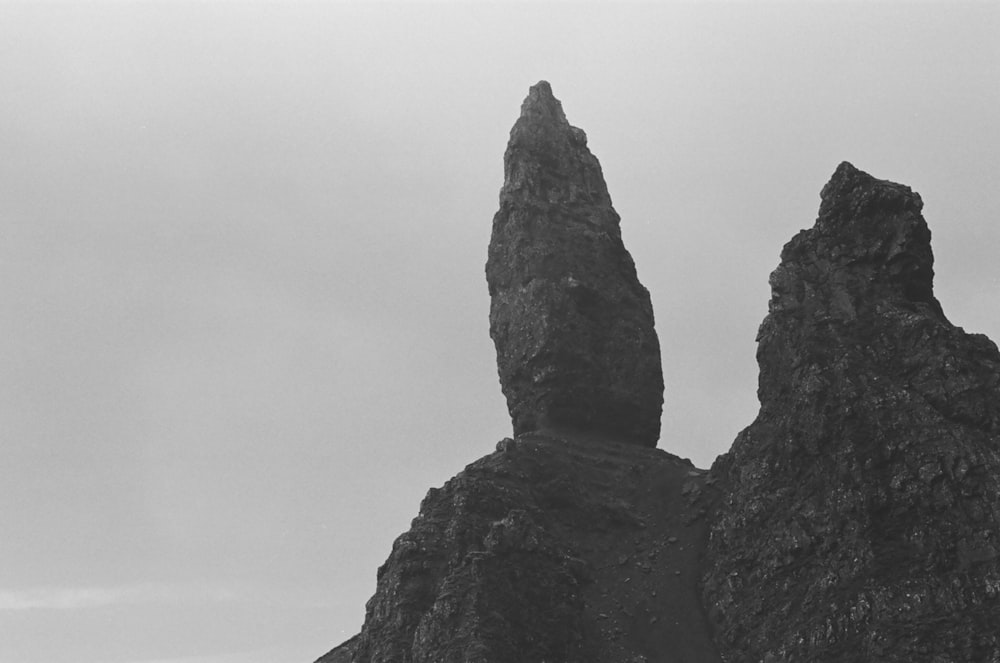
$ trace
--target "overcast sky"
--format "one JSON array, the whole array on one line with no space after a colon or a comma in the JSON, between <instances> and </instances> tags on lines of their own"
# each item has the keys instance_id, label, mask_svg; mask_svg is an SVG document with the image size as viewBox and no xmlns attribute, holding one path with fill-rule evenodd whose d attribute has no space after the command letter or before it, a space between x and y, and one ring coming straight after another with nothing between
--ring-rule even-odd
<instances>
[{"instance_id":1,"label":"overcast sky","mask_svg":"<svg viewBox=\"0 0 1000 663\"><path fill-rule=\"evenodd\" d=\"M706 467L756 415L755 332L767 309L768 279L785 241L815 220L821 188L841 160L921 192L937 258L937 294L952 322L1000 339L1000 195L1000 3L599 4L197 4L0 4L0 542L0 663L307 663L358 630L380 566L429 487L438 486L511 432L490 342L484 266L508 133L530 84L546 78L600 161L641 279L652 293L666 384L661 447Z\"/></svg>"}]
</instances>

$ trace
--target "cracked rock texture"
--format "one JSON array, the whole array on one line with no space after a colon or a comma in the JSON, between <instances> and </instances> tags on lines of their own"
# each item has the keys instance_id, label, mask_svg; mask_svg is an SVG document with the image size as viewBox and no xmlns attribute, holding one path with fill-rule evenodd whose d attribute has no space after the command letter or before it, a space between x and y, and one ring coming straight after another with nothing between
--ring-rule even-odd
<instances>
[{"instance_id":1,"label":"cracked rock texture","mask_svg":"<svg viewBox=\"0 0 1000 663\"><path fill-rule=\"evenodd\" d=\"M707 473L656 448L662 399L659 353L649 301L622 241L598 163L543 81L530 90L505 156L506 179L494 225L487 269L500 377L517 434L423 499L419 513L382 565L361 633L321 657L318 663L1000 663L1000 354L991 340L950 324L933 293L933 257L920 197L906 186L876 179L843 162L823 190L817 223L788 242L771 277L772 297L758 336L760 414Z\"/></svg>"},{"instance_id":2,"label":"cracked rock texture","mask_svg":"<svg viewBox=\"0 0 1000 663\"><path fill-rule=\"evenodd\" d=\"M724 495L712 522L704 594L726 662L857 661L998 662L1000 657L1000 358L993 341L950 324L933 294L933 258L920 197L906 186L876 179L843 162L824 189L816 226L799 233L783 248L780 266L771 274L772 298L759 332L759 415L711 469Z\"/></svg>"},{"instance_id":3,"label":"cracked rock texture","mask_svg":"<svg viewBox=\"0 0 1000 663\"><path fill-rule=\"evenodd\" d=\"M473 463L439 489L430 489L410 530L397 539L386 563L379 569L376 594L369 600L362 633L319 660L325 663L353 661L361 663L639 663L677 661L720 663L700 603L698 583L707 531L704 515L713 496L704 471L660 450L603 440L568 440L532 433L499 442L496 452Z\"/></svg>"},{"instance_id":4,"label":"cracked rock texture","mask_svg":"<svg viewBox=\"0 0 1000 663\"><path fill-rule=\"evenodd\" d=\"M500 196L500 208L494 218L486 271L491 299L490 332L496 346L501 387L506 397L515 434L533 431L596 431L616 439L649 447L657 444L664 393L660 353L648 291L639 283L633 261L622 242L618 216L612 205L598 160L588 151L585 132L569 124L547 81L532 86L512 130L504 159L505 180Z\"/></svg>"}]
</instances>

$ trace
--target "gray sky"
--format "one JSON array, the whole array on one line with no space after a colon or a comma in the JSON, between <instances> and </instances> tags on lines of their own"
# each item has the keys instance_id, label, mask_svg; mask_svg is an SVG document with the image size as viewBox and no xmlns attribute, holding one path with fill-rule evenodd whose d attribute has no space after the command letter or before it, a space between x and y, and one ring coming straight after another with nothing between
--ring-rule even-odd
<instances>
[{"instance_id":1,"label":"gray sky","mask_svg":"<svg viewBox=\"0 0 1000 663\"><path fill-rule=\"evenodd\" d=\"M507 137L529 85L546 78L601 162L641 279L651 292L662 349L666 387L661 447L706 467L756 415L755 334L769 299L767 280L784 242L815 219L820 189L841 160L921 192L937 258L937 294L954 323L1000 339L1000 198L996 194L1000 160L1000 5L995 3L601 4L199 4L0 4L0 441L0 663L201 663L309 661L359 629L378 566L416 512L421 498L510 433L488 330L488 296L483 272Z\"/></svg>"}]
</instances>

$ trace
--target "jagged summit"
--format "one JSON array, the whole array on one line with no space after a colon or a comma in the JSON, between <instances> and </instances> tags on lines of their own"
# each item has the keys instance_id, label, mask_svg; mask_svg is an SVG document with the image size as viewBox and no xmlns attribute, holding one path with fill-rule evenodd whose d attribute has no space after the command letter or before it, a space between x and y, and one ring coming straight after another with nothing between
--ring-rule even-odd
<instances>
[{"instance_id":1,"label":"jagged summit","mask_svg":"<svg viewBox=\"0 0 1000 663\"><path fill-rule=\"evenodd\" d=\"M505 179L500 196L500 208L494 218L486 271L491 298L490 329L497 351L499 375L516 434L539 431L597 434L646 446L655 446L659 435L663 386L659 347L649 295L638 280L632 258L622 243L618 216L612 206L600 165L587 147L584 132L570 125L546 81L532 87L512 130L504 159Z\"/></svg>"},{"instance_id":2,"label":"jagged summit","mask_svg":"<svg viewBox=\"0 0 1000 663\"><path fill-rule=\"evenodd\" d=\"M521 108L521 117L528 118L533 121L546 120L568 125L568 122L562 108L561 102L554 96L550 85L548 81L543 80L530 87L528 95L523 102Z\"/></svg>"},{"instance_id":3,"label":"jagged summit","mask_svg":"<svg viewBox=\"0 0 1000 663\"><path fill-rule=\"evenodd\" d=\"M919 313L947 323L941 306L933 293L934 262L930 230L921 214L922 199L907 186L875 178L843 161L822 190L819 214L813 228L799 232L783 249L780 264L769 277L772 290L768 316L760 328L758 357L761 368L762 386L774 383L786 384L793 374L785 364L760 358L768 353L777 330L789 326L821 336L829 336L833 348L843 340L837 331L852 335L862 320L877 321L889 306Z\"/></svg>"},{"instance_id":4,"label":"jagged summit","mask_svg":"<svg viewBox=\"0 0 1000 663\"><path fill-rule=\"evenodd\" d=\"M611 208L611 202L599 162L587 148L587 139L584 131L569 124L560 101L553 96L550 85L544 80L531 87L521 107L521 114L511 130L508 146L504 156L505 179L501 193L501 206L504 201L526 204L538 203L579 206L594 205ZM613 222L616 235L618 220L615 215Z\"/></svg>"},{"instance_id":5,"label":"jagged summit","mask_svg":"<svg viewBox=\"0 0 1000 663\"><path fill-rule=\"evenodd\" d=\"M863 273L884 289L875 296L867 289L858 294L867 300L898 297L925 304L943 319L944 315L940 304L933 294L933 253L931 249L931 233L921 215L923 204L921 197L908 186L875 178L844 161L822 191L819 218L811 234L839 239L846 246L827 257L841 267L845 256L865 261L871 268Z\"/></svg>"},{"instance_id":6,"label":"jagged summit","mask_svg":"<svg viewBox=\"0 0 1000 663\"><path fill-rule=\"evenodd\" d=\"M858 169L849 162L845 161L840 163L831 178L821 191L820 219L825 221L834 218L853 218L867 206L880 206L886 209L906 209L919 214L923 206L920 196L908 186L885 180L879 180L867 173ZM834 212L839 209L839 214Z\"/></svg>"},{"instance_id":7,"label":"jagged summit","mask_svg":"<svg viewBox=\"0 0 1000 663\"><path fill-rule=\"evenodd\" d=\"M997 636L1000 620L1000 353L985 336L967 334L947 321L933 295L933 254L919 196L903 185L876 179L844 162L823 189L820 214L813 228L799 233L783 248L780 266L771 274L772 298L758 337L760 414L712 469L726 497L712 524L706 601L719 623L719 639L728 660L915 661L987 661L1000 654Z\"/></svg>"}]
</instances>

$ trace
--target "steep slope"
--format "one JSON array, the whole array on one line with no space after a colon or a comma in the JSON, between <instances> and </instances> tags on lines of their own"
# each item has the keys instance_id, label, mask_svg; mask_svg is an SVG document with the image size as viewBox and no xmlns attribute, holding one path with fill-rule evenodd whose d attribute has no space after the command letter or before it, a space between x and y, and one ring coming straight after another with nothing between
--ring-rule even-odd
<instances>
[{"instance_id":1,"label":"steep slope","mask_svg":"<svg viewBox=\"0 0 1000 663\"><path fill-rule=\"evenodd\" d=\"M758 337L760 414L711 470L726 495L711 527L710 564L704 595L716 622L726 661L1000 661L1000 355L992 341L951 325L933 294L933 258L920 197L906 186L878 180L843 162L824 189L816 226L799 233L784 248L779 267L771 274L772 298Z\"/></svg>"},{"instance_id":2,"label":"steep slope","mask_svg":"<svg viewBox=\"0 0 1000 663\"><path fill-rule=\"evenodd\" d=\"M351 663L353 659L357 646L359 635L356 635L342 643L315 661L315 663Z\"/></svg>"},{"instance_id":3,"label":"steep slope","mask_svg":"<svg viewBox=\"0 0 1000 663\"><path fill-rule=\"evenodd\" d=\"M705 472L663 451L603 440L564 440L537 433L501 441L496 452L475 462L441 488L429 491L410 530L398 538L388 559L378 572L378 589L368 605L361 635L320 660L374 663L667 663L719 661L701 609L698 584L707 529L704 517L710 491L705 489Z\"/></svg>"},{"instance_id":4,"label":"steep slope","mask_svg":"<svg viewBox=\"0 0 1000 663\"><path fill-rule=\"evenodd\" d=\"M513 420L514 434L532 431L599 431L622 440L655 447L659 435L663 393L660 353L649 294L638 280L632 258L622 243L618 216L612 206L599 162L588 149L585 133L568 122L548 83L543 80L531 88L511 133L504 159L505 175L499 209L494 218L486 271L491 299L490 332L496 346L500 381Z\"/></svg>"}]
</instances>

